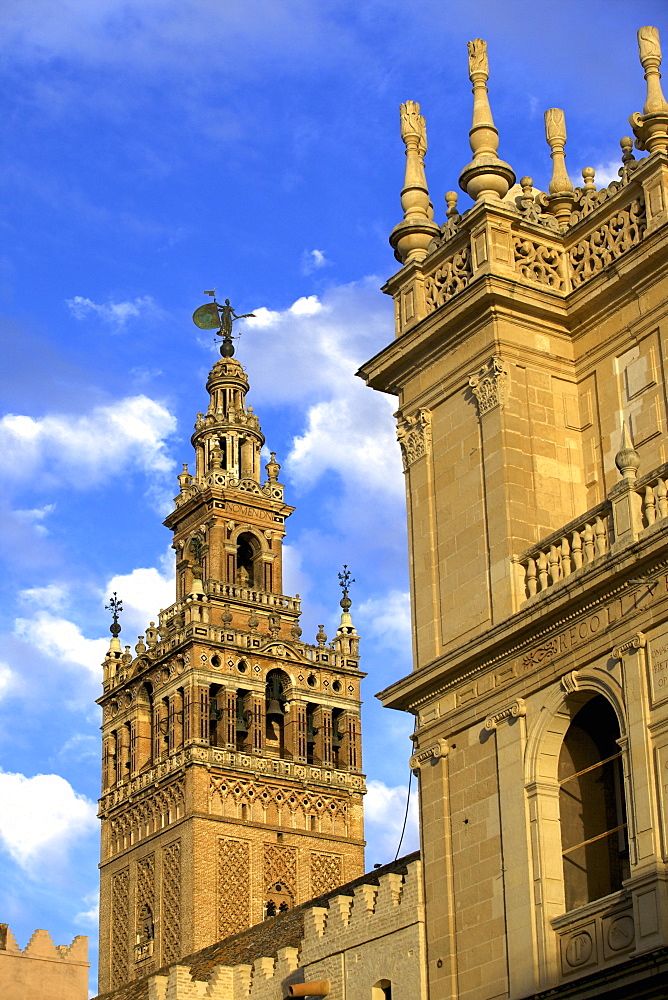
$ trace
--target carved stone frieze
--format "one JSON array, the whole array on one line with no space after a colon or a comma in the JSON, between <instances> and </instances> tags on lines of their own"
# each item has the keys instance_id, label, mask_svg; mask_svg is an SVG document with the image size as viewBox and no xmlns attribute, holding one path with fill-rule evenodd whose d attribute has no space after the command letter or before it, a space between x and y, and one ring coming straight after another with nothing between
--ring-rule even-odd
<instances>
[{"instance_id":1,"label":"carved stone frieze","mask_svg":"<svg viewBox=\"0 0 668 1000\"><path fill-rule=\"evenodd\" d=\"M470 249L466 244L426 277L424 286L425 296L425 304L428 314L443 305L470 283L473 273ZM458 222L448 221L444 234L444 241L454 235Z\"/></svg>"},{"instance_id":2,"label":"carved stone frieze","mask_svg":"<svg viewBox=\"0 0 668 1000\"><path fill-rule=\"evenodd\" d=\"M509 386L509 377L506 365L499 357L493 356L476 372L469 376L468 383L472 390L478 405L479 415L482 416L493 408L504 405L507 399Z\"/></svg>"},{"instance_id":3,"label":"carved stone frieze","mask_svg":"<svg viewBox=\"0 0 668 1000\"><path fill-rule=\"evenodd\" d=\"M647 218L644 197L640 194L628 206L611 217L589 236L579 241L570 251L569 256L572 282L576 285L586 282L605 268L609 263L618 258L643 239L647 223Z\"/></svg>"},{"instance_id":4,"label":"carved stone frieze","mask_svg":"<svg viewBox=\"0 0 668 1000\"><path fill-rule=\"evenodd\" d=\"M408 470L413 463L427 454L431 444L431 414L428 409L420 408L415 416L404 417L397 414L397 436L401 449L404 471Z\"/></svg>"},{"instance_id":5,"label":"carved stone frieze","mask_svg":"<svg viewBox=\"0 0 668 1000\"><path fill-rule=\"evenodd\" d=\"M564 290L564 280L562 274L562 255L554 248L530 239L515 237L514 242L514 254L515 268L524 278L557 290Z\"/></svg>"}]
</instances>

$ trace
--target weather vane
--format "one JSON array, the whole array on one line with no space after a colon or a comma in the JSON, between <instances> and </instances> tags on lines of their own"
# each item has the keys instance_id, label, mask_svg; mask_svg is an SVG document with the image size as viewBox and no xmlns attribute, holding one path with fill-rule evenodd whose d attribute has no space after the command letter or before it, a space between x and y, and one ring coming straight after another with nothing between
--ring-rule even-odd
<instances>
[{"instance_id":1,"label":"weather vane","mask_svg":"<svg viewBox=\"0 0 668 1000\"><path fill-rule=\"evenodd\" d=\"M119 614L123 611L122 600L117 597L117 593L114 591L108 605L105 606L105 610L112 611L113 622L110 627L110 631L115 638L121 633L121 627L118 621Z\"/></svg>"},{"instance_id":2,"label":"weather vane","mask_svg":"<svg viewBox=\"0 0 668 1000\"><path fill-rule=\"evenodd\" d=\"M345 610L343 611L348 611L352 604L352 602L348 594L349 586L356 581L353 579L346 563L343 567L343 572L338 574L339 584L343 591L343 595L339 605Z\"/></svg>"},{"instance_id":3,"label":"weather vane","mask_svg":"<svg viewBox=\"0 0 668 1000\"><path fill-rule=\"evenodd\" d=\"M230 300L226 299L222 306L216 301L214 289L203 293L212 296L213 301L197 308L193 314L193 321L200 329L216 331L216 336L221 336L220 352L223 357L232 357L234 353L234 346L232 340L233 323L238 320L248 318L254 318L254 313L238 315L230 304Z\"/></svg>"}]
</instances>

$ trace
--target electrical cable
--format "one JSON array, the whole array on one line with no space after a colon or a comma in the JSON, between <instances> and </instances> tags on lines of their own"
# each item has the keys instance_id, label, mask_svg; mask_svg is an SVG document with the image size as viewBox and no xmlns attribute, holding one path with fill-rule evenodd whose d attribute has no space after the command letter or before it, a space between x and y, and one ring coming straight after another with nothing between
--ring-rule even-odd
<instances>
[{"instance_id":1,"label":"electrical cable","mask_svg":"<svg viewBox=\"0 0 668 1000\"><path fill-rule=\"evenodd\" d=\"M412 769L409 772L409 777L406 806L403 823L401 834L394 860L395 862L398 858L406 828L409 812L411 789L411 785L413 774Z\"/></svg>"}]
</instances>

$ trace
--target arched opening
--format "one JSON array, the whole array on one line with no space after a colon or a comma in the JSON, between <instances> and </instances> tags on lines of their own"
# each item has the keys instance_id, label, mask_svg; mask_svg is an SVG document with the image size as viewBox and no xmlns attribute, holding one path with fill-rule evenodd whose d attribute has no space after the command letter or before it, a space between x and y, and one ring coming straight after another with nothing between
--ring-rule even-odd
<instances>
[{"instance_id":1,"label":"arched opening","mask_svg":"<svg viewBox=\"0 0 668 1000\"><path fill-rule=\"evenodd\" d=\"M560 751L558 769L565 905L568 911L621 889L623 880L629 876L628 840L621 753L619 745L620 731L616 714L605 697L597 695L584 704L574 716L565 734Z\"/></svg>"},{"instance_id":2,"label":"arched opening","mask_svg":"<svg viewBox=\"0 0 668 1000\"><path fill-rule=\"evenodd\" d=\"M267 675L265 689L265 743L266 749L282 755L285 750L285 712L287 699L286 695L290 682L289 678L283 671L276 669L270 671Z\"/></svg>"},{"instance_id":3,"label":"arched opening","mask_svg":"<svg viewBox=\"0 0 668 1000\"><path fill-rule=\"evenodd\" d=\"M265 913L265 918L275 916L279 913L289 910L293 905L293 898L287 886L283 883L279 882L271 885L267 892L265 905L264 909Z\"/></svg>"},{"instance_id":4,"label":"arched opening","mask_svg":"<svg viewBox=\"0 0 668 1000\"><path fill-rule=\"evenodd\" d=\"M256 564L260 549L259 543L253 534L246 532L239 535L237 542L236 569L236 576L235 581L238 585L250 588L261 586L261 581L257 579Z\"/></svg>"},{"instance_id":5,"label":"arched opening","mask_svg":"<svg viewBox=\"0 0 668 1000\"><path fill-rule=\"evenodd\" d=\"M344 738L344 728L342 720L343 709L334 709L332 712L332 760L335 767L343 767L343 755L342 750Z\"/></svg>"},{"instance_id":6,"label":"arched opening","mask_svg":"<svg viewBox=\"0 0 668 1000\"><path fill-rule=\"evenodd\" d=\"M391 981L387 979L380 979L372 988L372 1000L392 1000L392 988Z\"/></svg>"},{"instance_id":7,"label":"arched opening","mask_svg":"<svg viewBox=\"0 0 668 1000\"><path fill-rule=\"evenodd\" d=\"M246 748L250 739L251 719L251 712L248 706L249 692L244 690L239 689L236 694L235 742L237 750L242 750Z\"/></svg>"},{"instance_id":8,"label":"arched opening","mask_svg":"<svg viewBox=\"0 0 668 1000\"><path fill-rule=\"evenodd\" d=\"M308 702L306 709L306 735L307 757L307 763L312 764L317 763L321 763L316 753L317 739L319 731L319 727L315 725L315 714L318 706Z\"/></svg>"},{"instance_id":9,"label":"arched opening","mask_svg":"<svg viewBox=\"0 0 668 1000\"><path fill-rule=\"evenodd\" d=\"M225 746L225 731L224 692L220 684L212 684L209 688L209 745L216 746Z\"/></svg>"},{"instance_id":10,"label":"arched opening","mask_svg":"<svg viewBox=\"0 0 668 1000\"><path fill-rule=\"evenodd\" d=\"M140 961L153 955L154 930L154 923L152 911L150 906L146 904L141 909L138 915L135 954L135 960Z\"/></svg>"}]
</instances>

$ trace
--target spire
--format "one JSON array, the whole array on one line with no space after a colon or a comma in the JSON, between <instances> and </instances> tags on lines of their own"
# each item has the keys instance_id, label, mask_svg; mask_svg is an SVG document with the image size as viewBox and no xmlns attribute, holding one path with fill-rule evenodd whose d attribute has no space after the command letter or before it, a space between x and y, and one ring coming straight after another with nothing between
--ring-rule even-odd
<instances>
[{"instance_id":1,"label":"spire","mask_svg":"<svg viewBox=\"0 0 668 1000\"><path fill-rule=\"evenodd\" d=\"M641 458L635 448L625 420L623 418L621 433L621 446L615 457L615 463L620 473L624 479L636 480Z\"/></svg>"},{"instance_id":2,"label":"spire","mask_svg":"<svg viewBox=\"0 0 668 1000\"><path fill-rule=\"evenodd\" d=\"M660 68L662 57L659 32L657 28L652 26L643 26L637 32L640 63L644 68L647 87L646 99L642 114L635 112L629 120L635 134L637 148L652 152L668 150L668 105L662 91Z\"/></svg>"},{"instance_id":3,"label":"spire","mask_svg":"<svg viewBox=\"0 0 668 1000\"><path fill-rule=\"evenodd\" d=\"M401 201L405 219L395 227L390 236L390 243L394 249L396 259L403 263L413 260L421 261L427 256L427 248L439 230L433 219L433 208L429 196L424 165L424 158L427 148L426 122L420 111L420 104L410 100L400 106L401 135L406 147L406 165L404 186L401 193Z\"/></svg>"},{"instance_id":4,"label":"spire","mask_svg":"<svg viewBox=\"0 0 668 1000\"><path fill-rule=\"evenodd\" d=\"M459 179L459 186L475 200L486 201L503 198L515 181L515 175L510 165L497 158L498 142L498 132L494 124L486 85L489 75L486 42L480 38L468 42L469 64L469 78L473 86L474 101L472 126L469 136L473 159L463 170Z\"/></svg>"},{"instance_id":5,"label":"spire","mask_svg":"<svg viewBox=\"0 0 668 1000\"><path fill-rule=\"evenodd\" d=\"M546 139L551 150L551 156L553 163L552 177L549 186L548 204L550 212L557 218L560 228L565 229L568 225L574 199L574 192L573 185L567 172L565 162L565 147L567 136L564 111L557 108L547 109L544 115Z\"/></svg>"}]
</instances>

